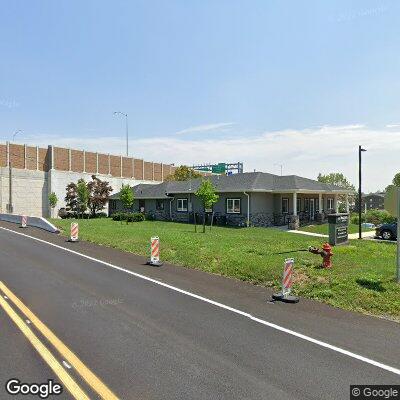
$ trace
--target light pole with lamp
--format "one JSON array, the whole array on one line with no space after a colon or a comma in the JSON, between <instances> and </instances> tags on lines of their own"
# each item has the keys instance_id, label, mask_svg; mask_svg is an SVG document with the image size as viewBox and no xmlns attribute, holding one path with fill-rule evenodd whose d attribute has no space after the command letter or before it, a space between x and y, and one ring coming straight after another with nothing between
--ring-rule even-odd
<instances>
[{"instance_id":1,"label":"light pole with lamp","mask_svg":"<svg viewBox=\"0 0 400 400\"><path fill-rule=\"evenodd\" d=\"M128 140L129 135L128 130L128 114L119 111L115 111L114 114L115 115L121 115L125 117L126 125L126 155L128 158L129 153L128 148Z\"/></svg>"},{"instance_id":2,"label":"light pole with lamp","mask_svg":"<svg viewBox=\"0 0 400 400\"><path fill-rule=\"evenodd\" d=\"M9 200L8 209L7 211L11 214L13 213L13 209L12 192L12 166L10 150L10 144L8 144L8 157L9 177ZM18 131L15 131L12 137L13 142L17 134L23 132L20 130L16 130Z\"/></svg>"},{"instance_id":3,"label":"light pole with lamp","mask_svg":"<svg viewBox=\"0 0 400 400\"><path fill-rule=\"evenodd\" d=\"M362 163L361 165L362 159L362 152L366 152L368 150L364 149L363 149L361 145L359 145L359 155L358 153L359 159L359 186L358 195L358 199L359 227L359 239L362 239L362 224L361 220L362 214Z\"/></svg>"}]
</instances>

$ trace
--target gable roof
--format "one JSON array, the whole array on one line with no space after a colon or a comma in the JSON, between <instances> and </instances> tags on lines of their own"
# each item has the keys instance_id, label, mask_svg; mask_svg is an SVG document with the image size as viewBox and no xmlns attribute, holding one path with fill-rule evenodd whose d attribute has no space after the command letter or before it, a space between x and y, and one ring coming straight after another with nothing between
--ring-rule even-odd
<instances>
[{"instance_id":1,"label":"gable roof","mask_svg":"<svg viewBox=\"0 0 400 400\"><path fill-rule=\"evenodd\" d=\"M250 172L231 175L215 175L205 178L211 180L217 192L269 192L302 191L348 193L351 192L334 185L322 183L314 180L293 175L285 176L280 176L268 173L258 172ZM149 199L153 198L155 199L168 198L168 195L182 193L195 193L201 184L202 178L185 181L167 181L160 184L139 184L133 188L135 198ZM110 197L112 199L118 199L118 192Z\"/></svg>"}]
</instances>

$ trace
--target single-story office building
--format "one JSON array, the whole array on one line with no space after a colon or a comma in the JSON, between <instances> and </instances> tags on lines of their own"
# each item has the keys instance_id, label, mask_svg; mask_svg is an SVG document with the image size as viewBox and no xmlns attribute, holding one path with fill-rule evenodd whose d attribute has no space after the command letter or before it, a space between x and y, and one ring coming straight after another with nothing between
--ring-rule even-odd
<instances>
[{"instance_id":1,"label":"single-story office building","mask_svg":"<svg viewBox=\"0 0 400 400\"><path fill-rule=\"evenodd\" d=\"M204 213L214 212L216 223L239 226L270 226L283 225L289 223L294 229L301 223L312 221L323 222L327 214L338 212L338 196L343 195L346 205L346 210L349 210L348 196L351 192L336 186L293 175L287 176L280 176L268 173L254 172L229 175L215 175L205 178L211 180L219 196L218 202L214 205L213 210L205 210L200 200L195 194L201 183L201 179L195 179L187 181L168 181L157 185L145 184L139 184L133 188L135 200L131 211L144 213L158 220L192 222L195 213L200 219ZM109 202L109 216L118 211L124 211L122 203L119 199L119 193L112 195Z\"/></svg>"}]
</instances>

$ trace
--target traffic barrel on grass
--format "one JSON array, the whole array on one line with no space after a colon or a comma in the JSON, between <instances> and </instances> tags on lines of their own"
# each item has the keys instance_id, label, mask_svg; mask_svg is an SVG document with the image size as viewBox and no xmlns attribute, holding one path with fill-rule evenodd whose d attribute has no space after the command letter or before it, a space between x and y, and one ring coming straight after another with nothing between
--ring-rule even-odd
<instances>
[{"instance_id":1,"label":"traffic barrel on grass","mask_svg":"<svg viewBox=\"0 0 400 400\"><path fill-rule=\"evenodd\" d=\"M160 266L163 264L160 260L160 241L158 236L154 236L156 237L151 237L150 244L150 258L147 263L149 265L156 266Z\"/></svg>"},{"instance_id":2,"label":"traffic barrel on grass","mask_svg":"<svg viewBox=\"0 0 400 400\"><path fill-rule=\"evenodd\" d=\"M70 242L77 242L79 239L79 227L78 223L74 222L71 223L70 232Z\"/></svg>"},{"instance_id":3,"label":"traffic barrel on grass","mask_svg":"<svg viewBox=\"0 0 400 400\"><path fill-rule=\"evenodd\" d=\"M282 301L288 303L296 303L300 300L298 297L291 295L291 293L293 282L294 258L289 258L285 260L284 264L282 282L282 291L278 293L271 295L274 300Z\"/></svg>"}]
</instances>

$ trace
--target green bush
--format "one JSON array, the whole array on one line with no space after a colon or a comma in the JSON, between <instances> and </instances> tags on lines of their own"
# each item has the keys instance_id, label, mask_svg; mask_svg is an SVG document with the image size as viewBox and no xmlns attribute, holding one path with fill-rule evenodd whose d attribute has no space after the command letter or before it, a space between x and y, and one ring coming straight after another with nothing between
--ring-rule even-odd
<instances>
[{"instance_id":1,"label":"green bush","mask_svg":"<svg viewBox=\"0 0 400 400\"><path fill-rule=\"evenodd\" d=\"M131 213L121 212L117 212L112 215L112 219L115 221L137 222L145 221L145 217L143 213Z\"/></svg>"},{"instance_id":2,"label":"green bush","mask_svg":"<svg viewBox=\"0 0 400 400\"><path fill-rule=\"evenodd\" d=\"M112 214L112 219L115 221L119 221L124 220L124 214L126 213L120 212L116 212Z\"/></svg>"},{"instance_id":3,"label":"green bush","mask_svg":"<svg viewBox=\"0 0 400 400\"><path fill-rule=\"evenodd\" d=\"M145 220L145 215L142 213L133 213L133 221L131 222L141 222Z\"/></svg>"},{"instance_id":4,"label":"green bush","mask_svg":"<svg viewBox=\"0 0 400 400\"><path fill-rule=\"evenodd\" d=\"M384 210L368 210L367 213L363 213L362 215L361 222L374 223L372 224L377 225L387 223L392 223L396 221L396 218L391 215L388 211ZM351 216L351 223L356 224L358 224L358 216L359 215L355 214Z\"/></svg>"},{"instance_id":5,"label":"green bush","mask_svg":"<svg viewBox=\"0 0 400 400\"><path fill-rule=\"evenodd\" d=\"M156 219L155 215L152 213L147 213L145 216L145 220L150 221L155 221Z\"/></svg>"}]
</instances>

